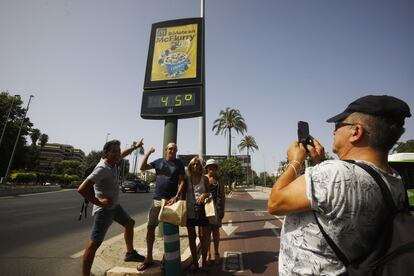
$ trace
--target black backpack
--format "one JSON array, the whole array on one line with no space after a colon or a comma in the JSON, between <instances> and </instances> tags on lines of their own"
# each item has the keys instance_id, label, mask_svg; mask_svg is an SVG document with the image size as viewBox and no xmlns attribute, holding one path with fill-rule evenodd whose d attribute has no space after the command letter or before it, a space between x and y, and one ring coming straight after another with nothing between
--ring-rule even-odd
<instances>
[{"instance_id":1,"label":"black backpack","mask_svg":"<svg viewBox=\"0 0 414 276\"><path fill-rule=\"evenodd\" d=\"M324 237L337 256L343 263L347 270L347 274L351 276L364 276L391 275L395 276L404 275L414 275L414 218L406 207L404 210L398 210L395 205L390 192L384 181L376 171L368 165L363 163L358 163L354 161L347 161L357 165L365 170L373 177L380 188L385 202L389 211L387 220L372 249L369 254L351 262L346 257L324 230L317 217L315 212L313 212L317 223Z\"/></svg>"}]
</instances>

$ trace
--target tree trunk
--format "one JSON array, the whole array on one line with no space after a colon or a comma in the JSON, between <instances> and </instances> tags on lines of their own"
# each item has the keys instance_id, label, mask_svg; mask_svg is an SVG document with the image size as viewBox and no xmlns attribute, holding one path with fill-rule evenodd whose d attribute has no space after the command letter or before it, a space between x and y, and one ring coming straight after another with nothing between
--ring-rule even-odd
<instances>
[{"instance_id":1,"label":"tree trunk","mask_svg":"<svg viewBox=\"0 0 414 276\"><path fill-rule=\"evenodd\" d=\"M229 159L231 156L231 128L228 128L229 132L228 130L228 154L227 158Z\"/></svg>"}]
</instances>

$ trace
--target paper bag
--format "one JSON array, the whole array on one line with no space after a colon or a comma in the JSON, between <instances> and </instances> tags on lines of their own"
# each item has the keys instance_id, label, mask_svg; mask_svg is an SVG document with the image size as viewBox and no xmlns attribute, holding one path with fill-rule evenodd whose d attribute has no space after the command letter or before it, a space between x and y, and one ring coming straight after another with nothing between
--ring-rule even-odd
<instances>
[{"instance_id":1,"label":"paper bag","mask_svg":"<svg viewBox=\"0 0 414 276\"><path fill-rule=\"evenodd\" d=\"M174 204L167 206L165 205L167 201L164 199L162 199L161 208L158 219L160 221L169 223L180 226L185 226L187 218L186 213L186 201L184 200L179 200L174 203Z\"/></svg>"}]
</instances>

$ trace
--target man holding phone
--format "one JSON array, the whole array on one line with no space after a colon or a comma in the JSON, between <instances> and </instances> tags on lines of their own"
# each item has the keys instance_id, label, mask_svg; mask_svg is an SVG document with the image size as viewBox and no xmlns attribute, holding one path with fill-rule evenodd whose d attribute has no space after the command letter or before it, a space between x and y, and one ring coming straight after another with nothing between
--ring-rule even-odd
<instances>
[{"instance_id":1,"label":"man holding phone","mask_svg":"<svg viewBox=\"0 0 414 276\"><path fill-rule=\"evenodd\" d=\"M268 211L272 214L286 216L282 227L279 260L279 275L339 275L346 272L345 267L327 243L315 220L314 213L325 230L350 261L363 257L368 253L376 238L380 228L385 219L384 214L386 207L382 194L375 180L364 170L356 165L342 160L354 160L368 165L378 172L390 188L396 206L402 208L404 203L405 191L401 178L396 171L389 167L387 160L388 153L404 132L404 120L411 116L409 106L401 100L390 96L376 96L370 95L358 99L350 104L343 112L326 121L335 123L333 147L333 152L337 154L340 160L329 160L321 162L325 158L324 147L312 136L312 143L305 146L296 140L289 148L287 155L289 163L284 172L278 179L272 189L268 203ZM306 168L304 175L297 175L307 154L306 148L317 166Z\"/></svg>"}]
</instances>

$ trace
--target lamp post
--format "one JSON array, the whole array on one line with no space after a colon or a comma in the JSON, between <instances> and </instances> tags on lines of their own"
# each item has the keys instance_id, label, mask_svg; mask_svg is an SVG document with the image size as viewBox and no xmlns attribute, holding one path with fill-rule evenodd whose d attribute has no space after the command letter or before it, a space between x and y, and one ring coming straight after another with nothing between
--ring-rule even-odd
<instances>
[{"instance_id":1,"label":"lamp post","mask_svg":"<svg viewBox=\"0 0 414 276\"><path fill-rule=\"evenodd\" d=\"M20 97L20 95L14 95L12 101L9 111L6 118L4 126L2 132L0 139L0 147L5 133L5 132L8 122L11 112L13 108L16 97Z\"/></svg>"},{"instance_id":2,"label":"lamp post","mask_svg":"<svg viewBox=\"0 0 414 276\"><path fill-rule=\"evenodd\" d=\"M104 143L108 142L108 136L112 133L106 133L106 142Z\"/></svg>"},{"instance_id":3,"label":"lamp post","mask_svg":"<svg viewBox=\"0 0 414 276\"><path fill-rule=\"evenodd\" d=\"M9 161L9 162L4 179L3 180L3 184L5 184L7 180L10 170L14 157L15 151L17 146L21 131L23 125L30 105L31 99L35 96L31 95L30 96L25 113L22 119L19 129L14 146L11 157Z\"/></svg>"}]
</instances>

